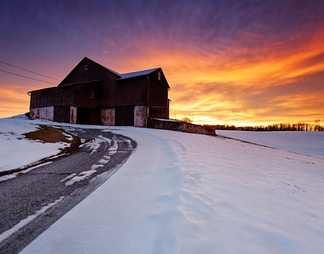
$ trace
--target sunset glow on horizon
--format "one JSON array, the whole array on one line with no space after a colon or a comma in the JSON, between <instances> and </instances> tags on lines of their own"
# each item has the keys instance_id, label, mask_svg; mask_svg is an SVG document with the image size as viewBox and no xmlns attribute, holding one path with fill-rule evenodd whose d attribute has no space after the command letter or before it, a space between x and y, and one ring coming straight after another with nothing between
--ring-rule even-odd
<instances>
[{"instance_id":1,"label":"sunset glow on horizon","mask_svg":"<svg viewBox=\"0 0 324 254\"><path fill-rule=\"evenodd\" d=\"M59 81L30 73L5 64L6 63L61 80L86 56L109 69L122 73L161 67L171 87L169 97L172 101L170 105L170 117L180 119L187 117L195 123L206 124L265 125L273 123L288 123L324 121L324 1L301 1L293 0L281 1L184 1L98 1L87 2L43 1L32 1L21 3L6 1L0 2L0 117L8 117L29 111L29 91L58 85ZM45 81L49 83L32 80L8 73L14 73Z\"/></svg>"}]
</instances>

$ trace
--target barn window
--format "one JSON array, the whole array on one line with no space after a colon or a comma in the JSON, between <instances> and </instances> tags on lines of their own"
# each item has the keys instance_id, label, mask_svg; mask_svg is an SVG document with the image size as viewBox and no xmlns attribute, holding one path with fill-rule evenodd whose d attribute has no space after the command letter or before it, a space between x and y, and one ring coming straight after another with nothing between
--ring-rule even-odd
<instances>
[{"instance_id":1,"label":"barn window","mask_svg":"<svg viewBox=\"0 0 324 254\"><path fill-rule=\"evenodd\" d=\"M90 91L89 96L90 99L94 99L94 91L92 91L94 90Z\"/></svg>"},{"instance_id":2,"label":"barn window","mask_svg":"<svg viewBox=\"0 0 324 254\"><path fill-rule=\"evenodd\" d=\"M158 72L158 80L161 81L161 72Z\"/></svg>"},{"instance_id":3,"label":"barn window","mask_svg":"<svg viewBox=\"0 0 324 254\"><path fill-rule=\"evenodd\" d=\"M84 68L87 72L88 68L88 65L86 64L85 63Z\"/></svg>"}]
</instances>

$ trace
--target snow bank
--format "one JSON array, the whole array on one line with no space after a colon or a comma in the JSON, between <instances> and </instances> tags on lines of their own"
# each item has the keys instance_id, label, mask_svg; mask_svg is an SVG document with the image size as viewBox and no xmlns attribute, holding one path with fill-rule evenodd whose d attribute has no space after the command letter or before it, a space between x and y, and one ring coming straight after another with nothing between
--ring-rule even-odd
<instances>
[{"instance_id":1,"label":"snow bank","mask_svg":"<svg viewBox=\"0 0 324 254\"><path fill-rule=\"evenodd\" d=\"M21 252L24 253L169 253L321 253L324 247L324 202L323 198L324 186L324 159L249 144L221 138L168 131L127 127L119 128L114 127L114 131L130 137L138 142L137 149L125 164L106 182L86 199L60 219Z\"/></svg>"},{"instance_id":2,"label":"snow bank","mask_svg":"<svg viewBox=\"0 0 324 254\"><path fill-rule=\"evenodd\" d=\"M37 161L43 158L59 153L61 149L67 146L67 143L60 142L58 143L44 143L37 141L25 139L23 134L37 130L39 124L43 124L48 122L44 121L32 121L28 119L24 114L19 116L10 118L4 118L0 119L0 159L1 157L0 166L0 171L6 171L24 166Z\"/></svg>"}]
</instances>

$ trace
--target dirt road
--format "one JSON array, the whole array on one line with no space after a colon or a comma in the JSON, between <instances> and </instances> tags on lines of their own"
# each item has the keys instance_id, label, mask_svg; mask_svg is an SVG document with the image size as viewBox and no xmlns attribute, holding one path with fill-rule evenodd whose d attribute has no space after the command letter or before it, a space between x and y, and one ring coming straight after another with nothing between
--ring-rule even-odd
<instances>
[{"instance_id":1,"label":"dirt road","mask_svg":"<svg viewBox=\"0 0 324 254\"><path fill-rule=\"evenodd\" d=\"M63 156L52 161L46 162L39 166L23 173L19 174L14 178L0 182L0 253L17 253L63 215L86 197L116 172L116 171L127 159L136 147L136 143L132 140L126 137L109 132L103 132L99 130L91 129L73 129L73 134L78 136L83 140L88 140L81 147L71 154L67 156Z\"/></svg>"}]
</instances>

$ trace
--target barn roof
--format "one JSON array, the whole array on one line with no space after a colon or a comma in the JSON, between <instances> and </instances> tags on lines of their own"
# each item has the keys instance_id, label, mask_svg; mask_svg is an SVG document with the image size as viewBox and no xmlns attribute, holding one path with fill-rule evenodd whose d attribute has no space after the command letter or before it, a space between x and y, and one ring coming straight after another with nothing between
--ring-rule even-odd
<instances>
[{"instance_id":1,"label":"barn roof","mask_svg":"<svg viewBox=\"0 0 324 254\"><path fill-rule=\"evenodd\" d=\"M144 70L140 71L127 73L123 74L118 74L121 76L120 80L123 79L132 78L136 77L143 76L147 75L161 68L154 68L152 69Z\"/></svg>"}]
</instances>

